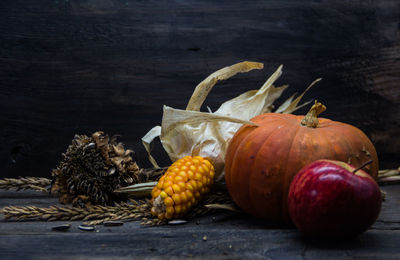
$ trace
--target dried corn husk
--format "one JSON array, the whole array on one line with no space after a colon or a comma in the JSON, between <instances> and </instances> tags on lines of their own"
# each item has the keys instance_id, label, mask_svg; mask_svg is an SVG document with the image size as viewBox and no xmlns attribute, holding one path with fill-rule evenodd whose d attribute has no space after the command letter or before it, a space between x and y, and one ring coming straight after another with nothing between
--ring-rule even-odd
<instances>
[{"instance_id":1,"label":"dried corn husk","mask_svg":"<svg viewBox=\"0 0 400 260\"><path fill-rule=\"evenodd\" d=\"M263 69L263 63L251 62L245 61L222 69L213 73L200 83L196 88L191 98L188 103L186 110L176 109L164 105L162 122L161 126L156 126L149 131L142 139L144 146L149 154L149 158L154 167L159 167L156 161L150 154L150 144L155 138L159 137L164 148L173 162L187 155L196 156L201 156L207 158L213 162L216 173L216 178L222 177L223 173L225 153L230 139L242 124L255 124L249 121L253 117L263 113L272 112L274 101L279 98L282 93L288 86L275 87L273 83L278 79L282 72L282 65L270 76L260 89L256 90L251 90L223 103L215 112L201 112L199 111L205 99L212 88L218 81L227 79L241 72L247 72L254 69ZM294 95L286 101L275 111L283 113L291 113L303 105L297 106L301 98L308 89L319 80L316 80L298 98L294 99Z\"/></svg>"}]
</instances>

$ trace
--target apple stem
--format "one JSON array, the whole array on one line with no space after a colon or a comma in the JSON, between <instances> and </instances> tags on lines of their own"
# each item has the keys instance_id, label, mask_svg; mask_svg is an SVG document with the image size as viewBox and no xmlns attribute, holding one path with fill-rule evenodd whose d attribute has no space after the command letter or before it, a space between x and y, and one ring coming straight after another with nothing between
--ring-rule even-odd
<instances>
[{"instance_id":1,"label":"apple stem","mask_svg":"<svg viewBox=\"0 0 400 260\"><path fill-rule=\"evenodd\" d=\"M370 160L366 162L365 162L360 166L353 170L352 173L354 174L359 170L372 163L373 161L374 160Z\"/></svg>"},{"instance_id":2,"label":"apple stem","mask_svg":"<svg viewBox=\"0 0 400 260\"><path fill-rule=\"evenodd\" d=\"M315 101L315 102L308 112L304 117L301 122L301 125L309 127L316 128L317 127L319 123L319 119L317 117L318 115L326 110L326 107L321 103L316 100Z\"/></svg>"}]
</instances>

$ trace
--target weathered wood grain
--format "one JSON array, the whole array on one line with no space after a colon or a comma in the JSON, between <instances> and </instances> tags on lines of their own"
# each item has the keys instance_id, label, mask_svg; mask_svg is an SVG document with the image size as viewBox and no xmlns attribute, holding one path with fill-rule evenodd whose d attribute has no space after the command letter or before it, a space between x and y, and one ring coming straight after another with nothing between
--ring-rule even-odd
<instances>
[{"instance_id":1,"label":"weathered wood grain","mask_svg":"<svg viewBox=\"0 0 400 260\"><path fill-rule=\"evenodd\" d=\"M292 227L274 225L246 216L220 212L215 214L190 221L186 225L151 227L143 227L137 222L126 223L122 226L114 227L97 226L95 232L87 232L77 229L81 222L77 221L67 222L7 222L0 219L0 259L45 259L98 258L105 259L120 258L124 259L141 258L186 258L190 257L204 259L342 259L398 259L400 255L400 249L398 245L400 241L400 190L397 185L381 187L387 194L387 198L383 205L381 213L378 220L371 229L357 238L348 240L336 241L315 240L304 237ZM49 198L41 193L25 191L18 192L8 191L0 191L0 207L8 205L36 205L44 207L57 203L55 199ZM51 227L70 222L72 227L66 232L53 231Z\"/></svg>"},{"instance_id":2,"label":"weathered wood grain","mask_svg":"<svg viewBox=\"0 0 400 260\"><path fill-rule=\"evenodd\" d=\"M196 84L217 69L244 60L265 62L265 69L238 76L217 86L211 93L205 104L214 109L222 102L250 89L258 88L279 64L285 64L284 73L279 83L291 85L285 96L301 91L318 76L324 80L307 95L306 99L318 98L329 107L324 116L356 125L366 132L376 145L383 167L398 167L400 140L394 137L400 135L400 89L398 85L400 70L400 4L398 0L344 1L239 1L163 1L117 0L84 1L80 0L51 0L39 1L3 0L0 4L0 172L1 177L32 176L48 176L75 134L103 130L110 134L121 134L123 142L136 151L137 161L144 166L149 166L140 139L153 125L160 124L163 104L178 108L184 108ZM155 153L165 165L168 159L158 146Z\"/></svg>"}]
</instances>

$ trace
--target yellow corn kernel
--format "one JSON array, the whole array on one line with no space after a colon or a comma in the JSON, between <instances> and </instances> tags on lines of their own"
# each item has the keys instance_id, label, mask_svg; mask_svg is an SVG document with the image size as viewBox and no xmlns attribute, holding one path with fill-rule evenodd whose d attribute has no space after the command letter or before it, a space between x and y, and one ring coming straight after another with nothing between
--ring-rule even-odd
<instances>
[{"instance_id":1,"label":"yellow corn kernel","mask_svg":"<svg viewBox=\"0 0 400 260\"><path fill-rule=\"evenodd\" d=\"M181 179L182 178L183 181L187 181L187 180L189 176L189 170L188 172L182 171L179 172L177 177L175 177L175 181L177 181L177 180L178 175Z\"/></svg>"},{"instance_id":2,"label":"yellow corn kernel","mask_svg":"<svg viewBox=\"0 0 400 260\"><path fill-rule=\"evenodd\" d=\"M200 174L200 169L201 169L203 168L199 168L197 173L195 174L194 179L197 180L202 180L203 175L204 173L204 169L202 174L201 172Z\"/></svg>"},{"instance_id":3,"label":"yellow corn kernel","mask_svg":"<svg viewBox=\"0 0 400 260\"><path fill-rule=\"evenodd\" d=\"M152 192L152 197L158 197L160 195L161 191L160 189L153 189Z\"/></svg>"},{"instance_id":4,"label":"yellow corn kernel","mask_svg":"<svg viewBox=\"0 0 400 260\"><path fill-rule=\"evenodd\" d=\"M209 176L212 180L214 177L215 173L213 169L212 169L209 174Z\"/></svg>"},{"instance_id":5,"label":"yellow corn kernel","mask_svg":"<svg viewBox=\"0 0 400 260\"><path fill-rule=\"evenodd\" d=\"M177 184L173 184L172 187L175 194L181 192L181 187Z\"/></svg>"},{"instance_id":6,"label":"yellow corn kernel","mask_svg":"<svg viewBox=\"0 0 400 260\"><path fill-rule=\"evenodd\" d=\"M167 194L171 196L175 193L174 192L172 186L169 186L164 189Z\"/></svg>"},{"instance_id":7,"label":"yellow corn kernel","mask_svg":"<svg viewBox=\"0 0 400 260\"><path fill-rule=\"evenodd\" d=\"M209 167L208 169L207 165L204 164L200 167L202 167L204 171L208 173L209 171Z\"/></svg>"},{"instance_id":8,"label":"yellow corn kernel","mask_svg":"<svg viewBox=\"0 0 400 260\"><path fill-rule=\"evenodd\" d=\"M195 158L192 159L194 160L192 160L194 164L198 164L199 162L199 160Z\"/></svg>"},{"instance_id":9,"label":"yellow corn kernel","mask_svg":"<svg viewBox=\"0 0 400 260\"><path fill-rule=\"evenodd\" d=\"M167 198L168 196L168 195L165 191L161 191L160 193L160 197L163 199Z\"/></svg>"},{"instance_id":10,"label":"yellow corn kernel","mask_svg":"<svg viewBox=\"0 0 400 260\"><path fill-rule=\"evenodd\" d=\"M193 199L193 193L189 190L188 190L184 193L186 193L187 200L190 201Z\"/></svg>"},{"instance_id":11,"label":"yellow corn kernel","mask_svg":"<svg viewBox=\"0 0 400 260\"><path fill-rule=\"evenodd\" d=\"M203 162L207 167L212 168L213 168L213 167L209 160L204 160Z\"/></svg>"},{"instance_id":12,"label":"yellow corn kernel","mask_svg":"<svg viewBox=\"0 0 400 260\"><path fill-rule=\"evenodd\" d=\"M172 195L172 198L175 204L181 204L182 201L179 195L179 194L176 193Z\"/></svg>"},{"instance_id":13,"label":"yellow corn kernel","mask_svg":"<svg viewBox=\"0 0 400 260\"><path fill-rule=\"evenodd\" d=\"M184 179L181 175L180 173L178 176L175 176L174 180L176 184L177 183L183 181ZM183 172L179 172L181 173Z\"/></svg>"},{"instance_id":14,"label":"yellow corn kernel","mask_svg":"<svg viewBox=\"0 0 400 260\"><path fill-rule=\"evenodd\" d=\"M183 192L179 194L180 198L181 198L181 202L184 203L187 201L187 196L185 192Z\"/></svg>"},{"instance_id":15,"label":"yellow corn kernel","mask_svg":"<svg viewBox=\"0 0 400 260\"><path fill-rule=\"evenodd\" d=\"M166 207L169 207L174 205L174 202L172 198L170 197L168 197L164 199L164 203Z\"/></svg>"},{"instance_id":16,"label":"yellow corn kernel","mask_svg":"<svg viewBox=\"0 0 400 260\"><path fill-rule=\"evenodd\" d=\"M194 190L193 186L189 183L186 184L186 189L189 191L193 191Z\"/></svg>"},{"instance_id":17,"label":"yellow corn kernel","mask_svg":"<svg viewBox=\"0 0 400 260\"><path fill-rule=\"evenodd\" d=\"M189 183L193 188L195 191L198 187L197 186L197 182L194 180L190 180Z\"/></svg>"},{"instance_id":18,"label":"yellow corn kernel","mask_svg":"<svg viewBox=\"0 0 400 260\"><path fill-rule=\"evenodd\" d=\"M166 181L168 182L164 181L162 187L158 189L160 189L164 188L164 189L170 186L172 186L173 183L170 181ZM158 183L157 186L158 188Z\"/></svg>"},{"instance_id":19,"label":"yellow corn kernel","mask_svg":"<svg viewBox=\"0 0 400 260\"><path fill-rule=\"evenodd\" d=\"M202 180L202 184L203 182L206 186L207 184L207 177L203 175Z\"/></svg>"},{"instance_id":20,"label":"yellow corn kernel","mask_svg":"<svg viewBox=\"0 0 400 260\"><path fill-rule=\"evenodd\" d=\"M164 181L165 180L160 180L157 184L157 188L160 189L163 187Z\"/></svg>"},{"instance_id":21,"label":"yellow corn kernel","mask_svg":"<svg viewBox=\"0 0 400 260\"><path fill-rule=\"evenodd\" d=\"M186 183L184 181L180 181L182 182L176 183L180 186L181 190L185 190L186 188Z\"/></svg>"},{"instance_id":22,"label":"yellow corn kernel","mask_svg":"<svg viewBox=\"0 0 400 260\"><path fill-rule=\"evenodd\" d=\"M176 205L174 209L175 210L175 214L179 215L182 211L182 206L180 205Z\"/></svg>"},{"instance_id":23,"label":"yellow corn kernel","mask_svg":"<svg viewBox=\"0 0 400 260\"><path fill-rule=\"evenodd\" d=\"M166 172L160 179L158 184L154 188L152 192L152 201L153 205L151 211L152 214L162 220L167 219L167 220L175 218L181 217L194 207L202 197L205 194L209 191L213 183L213 178L215 174L213 165L206 159L199 156L192 157L190 156L186 156L171 165Z\"/></svg>"},{"instance_id":24,"label":"yellow corn kernel","mask_svg":"<svg viewBox=\"0 0 400 260\"><path fill-rule=\"evenodd\" d=\"M172 182L173 181L172 174L170 175L165 178L164 177L164 182Z\"/></svg>"},{"instance_id":25,"label":"yellow corn kernel","mask_svg":"<svg viewBox=\"0 0 400 260\"><path fill-rule=\"evenodd\" d=\"M166 209L166 213L172 215L173 215L175 210L174 209L173 207L167 207Z\"/></svg>"}]
</instances>

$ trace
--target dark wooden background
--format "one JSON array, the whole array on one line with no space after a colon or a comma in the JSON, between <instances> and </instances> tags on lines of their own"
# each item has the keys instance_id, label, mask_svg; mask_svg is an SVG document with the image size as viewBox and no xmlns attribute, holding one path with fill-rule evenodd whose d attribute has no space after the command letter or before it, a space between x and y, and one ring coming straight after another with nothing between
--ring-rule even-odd
<instances>
[{"instance_id":1,"label":"dark wooden background","mask_svg":"<svg viewBox=\"0 0 400 260\"><path fill-rule=\"evenodd\" d=\"M318 76L324 80L306 95L305 100L317 98L328 106L325 117L353 124L367 133L377 147L382 168L399 166L400 160L400 0L332 0L298 1L280 0L246 1L224 0L193 1L97 0L45 0L39 1L1 0L0 8L0 177L33 176L49 176L76 132L85 135L97 130L123 135L120 140L135 151L138 163L144 167L150 167L139 139L153 126L160 123L163 104L178 108L184 108L195 86L204 78L219 68L244 60L264 62L266 69L239 75L216 86L205 103L215 110L220 103L247 90L258 88L280 64L284 64L284 72L278 83L291 85L284 96L301 91ZM163 164L169 163L165 155L157 145L156 154Z\"/></svg>"}]
</instances>

